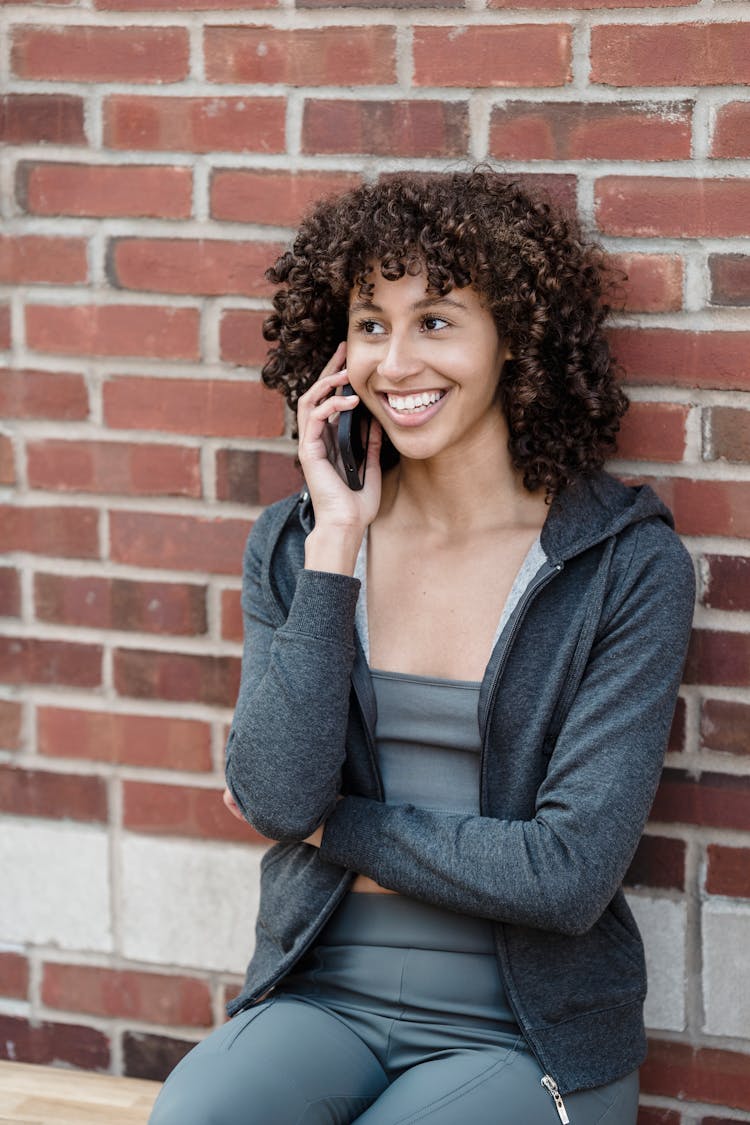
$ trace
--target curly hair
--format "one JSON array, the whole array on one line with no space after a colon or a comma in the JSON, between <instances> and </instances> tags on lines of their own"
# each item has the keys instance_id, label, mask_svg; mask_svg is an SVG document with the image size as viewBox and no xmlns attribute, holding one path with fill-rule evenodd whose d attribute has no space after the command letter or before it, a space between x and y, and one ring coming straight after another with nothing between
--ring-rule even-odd
<instances>
[{"instance_id":1,"label":"curly hair","mask_svg":"<svg viewBox=\"0 0 750 1125\"><path fill-rule=\"evenodd\" d=\"M530 492L544 486L547 502L579 476L597 470L616 448L615 436L629 401L617 382L615 369L602 326L612 307L601 298L627 276L613 267L599 244L583 239L578 221L514 180L480 167L472 171L429 174L395 174L317 203L304 217L293 244L265 274L276 287L272 312L263 323L263 336L274 344L261 371L265 385L282 390L292 411L347 333L349 295L356 286L364 299L372 296L372 271L378 265L385 280L398 280L406 273L425 272L427 291L439 296L472 284L493 316L500 336L509 344L513 357L505 362L499 382L500 401L509 428L509 457ZM389 442L384 443L383 467L394 464L399 456Z\"/></svg>"}]
</instances>

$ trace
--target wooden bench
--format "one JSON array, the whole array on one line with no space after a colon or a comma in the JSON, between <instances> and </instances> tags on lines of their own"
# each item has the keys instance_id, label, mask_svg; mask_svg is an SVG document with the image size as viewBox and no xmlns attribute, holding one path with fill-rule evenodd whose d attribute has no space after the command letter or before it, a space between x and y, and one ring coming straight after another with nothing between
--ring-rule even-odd
<instances>
[{"instance_id":1,"label":"wooden bench","mask_svg":"<svg viewBox=\"0 0 750 1125\"><path fill-rule=\"evenodd\" d=\"M120 1077L66 1068L0 1061L0 1125L146 1125L151 1108L162 1085L158 1082Z\"/></svg>"}]
</instances>

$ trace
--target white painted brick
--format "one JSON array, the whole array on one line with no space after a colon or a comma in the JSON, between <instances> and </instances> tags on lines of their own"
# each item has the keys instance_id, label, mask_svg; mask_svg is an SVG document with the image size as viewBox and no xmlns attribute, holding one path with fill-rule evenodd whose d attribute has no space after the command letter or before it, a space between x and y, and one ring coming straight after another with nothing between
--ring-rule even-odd
<instances>
[{"instance_id":1,"label":"white painted brick","mask_svg":"<svg viewBox=\"0 0 750 1125\"><path fill-rule=\"evenodd\" d=\"M259 894L259 866L263 848L202 841L174 841L144 836L124 835L121 856L122 878L121 927L122 951L127 957L159 964L243 973L254 946L254 926Z\"/></svg>"},{"instance_id":2,"label":"white painted brick","mask_svg":"<svg viewBox=\"0 0 750 1125\"><path fill-rule=\"evenodd\" d=\"M750 1039L750 974L748 970L748 950L750 946L750 907L734 903L708 902L703 909L702 920L704 1009L705 1019L703 1030L708 1034Z\"/></svg>"},{"instance_id":3,"label":"white painted brick","mask_svg":"<svg viewBox=\"0 0 750 1125\"><path fill-rule=\"evenodd\" d=\"M663 898L650 898L632 895L628 900L644 939L648 977L648 992L645 1007L645 1023L650 1029L682 1031L686 1024L685 992L686 988L686 905Z\"/></svg>"},{"instance_id":4,"label":"white painted brick","mask_svg":"<svg viewBox=\"0 0 750 1125\"><path fill-rule=\"evenodd\" d=\"M64 949L110 952L113 947L111 924L108 849L108 834L100 829L64 823L29 822L7 818L2 822L0 840L0 940L52 944Z\"/></svg>"}]
</instances>

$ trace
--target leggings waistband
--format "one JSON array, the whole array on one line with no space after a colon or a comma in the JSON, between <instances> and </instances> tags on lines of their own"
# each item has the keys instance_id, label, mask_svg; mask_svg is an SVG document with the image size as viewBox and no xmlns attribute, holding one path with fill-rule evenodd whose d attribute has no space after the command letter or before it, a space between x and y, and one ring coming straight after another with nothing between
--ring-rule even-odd
<instances>
[{"instance_id":1,"label":"leggings waistband","mask_svg":"<svg viewBox=\"0 0 750 1125\"><path fill-rule=\"evenodd\" d=\"M398 894L349 892L325 925L318 938L319 943L325 945L377 945L397 947L407 946L424 949L493 955L496 951L492 921L454 912Z\"/></svg>"}]
</instances>

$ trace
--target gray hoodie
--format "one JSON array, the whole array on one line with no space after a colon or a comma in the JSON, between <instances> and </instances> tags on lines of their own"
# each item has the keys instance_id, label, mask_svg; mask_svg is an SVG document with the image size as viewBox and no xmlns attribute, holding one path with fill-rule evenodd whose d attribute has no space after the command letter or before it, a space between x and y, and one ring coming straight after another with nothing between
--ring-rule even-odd
<instances>
[{"instance_id":1,"label":"gray hoodie","mask_svg":"<svg viewBox=\"0 0 750 1125\"><path fill-rule=\"evenodd\" d=\"M263 856L256 943L242 992L226 1006L229 1016L256 1002L276 985L306 951L360 872L405 896L494 921L499 969L519 1024L538 1061L563 1093L605 1084L639 1067L647 1051L642 1012L646 980L642 941L621 889L655 796L691 627L695 587L692 560L674 531L671 513L648 486L628 487L602 470L569 486L551 503L540 537L547 561L521 595L492 651L479 694L479 719L482 738L480 816L385 804L374 746L375 704L369 669L354 626L359 579L303 568L305 537L314 524L307 493L286 499L265 510L250 532L245 553L242 598L245 640L239 696L227 746L226 782L249 823L277 843ZM300 842L326 821L320 849Z\"/></svg>"}]
</instances>

